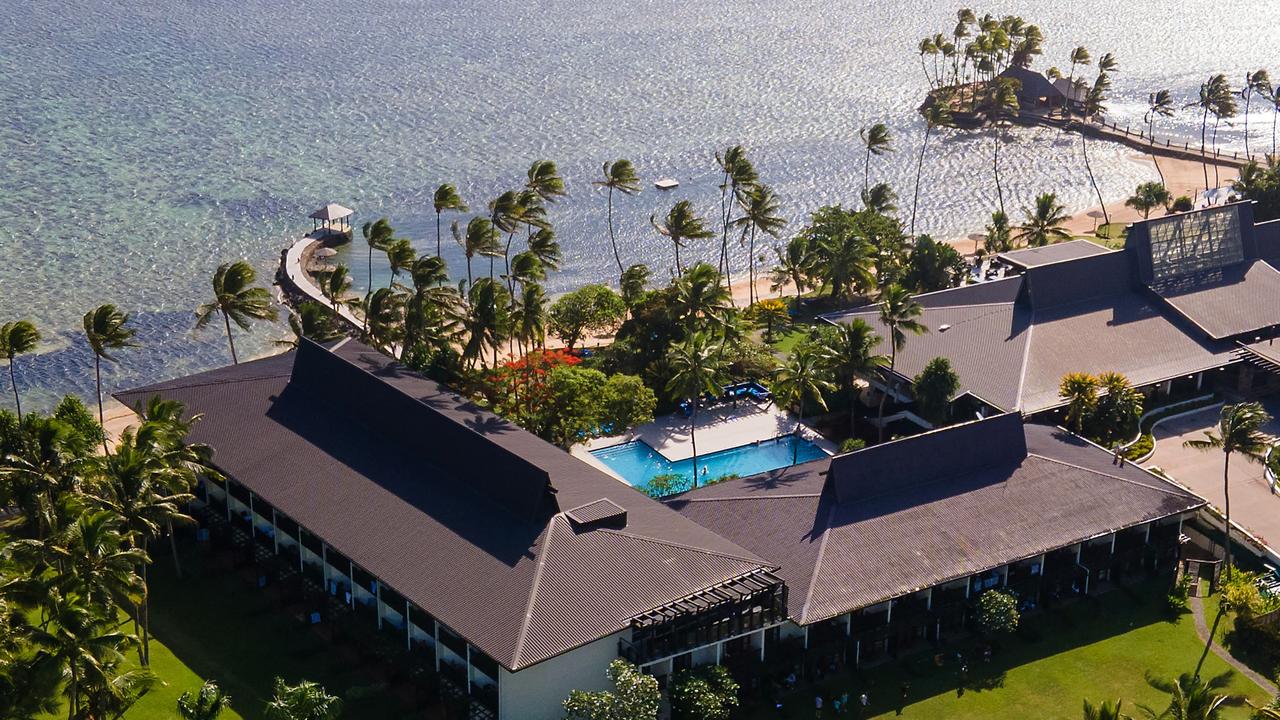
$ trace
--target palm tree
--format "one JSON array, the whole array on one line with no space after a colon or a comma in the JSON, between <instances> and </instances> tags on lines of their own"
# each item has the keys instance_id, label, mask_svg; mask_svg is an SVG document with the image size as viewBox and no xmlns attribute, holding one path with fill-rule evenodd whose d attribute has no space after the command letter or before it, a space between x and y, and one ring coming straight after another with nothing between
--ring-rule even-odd
<instances>
[{"instance_id":1,"label":"palm tree","mask_svg":"<svg viewBox=\"0 0 1280 720\"><path fill-rule=\"evenodd\" d=\"M806 288L809 275L808 271L811 260L807 239L798 236L787 243L785 247L774 247L777 264L771 272L771 290L778 292L789 282L795 286L797 299L801 296Z\"/></svg>"},{"instance_id":2,"label":"palm tree","mask_svg":"<svg viewBox=\"0 0 1280 720\"><path fill-rule=\"evenodd\" d=\"M216 720L224 710L230 705L231 697L222 691L215 681L208 680L196 691L186 691L178 698L177 705L178 712L183 720Z\"/></svg>"},{"instance_id":3,"label":"palm tree","mask_svg":"<svg viewBox=\"0 0 1280 720\"><path fill-rule=\"evenodd\" d=\"M473 217L467 224L465 236L461 235L456 220L451 227L451 231L456 241L463 249L467 265L467 285L469 291L474 285L472 270L472 259L478 255L492 257L501 252L498 232L487 218L479 217Z\"/></svg>"},{"instance_id":4,"label":"palm tree","mask_svg":"<svg viewBox=\"0 0 1280 720\"><path fill-rule=\"evenodd\" d=\"M386 347L392 355L396 356L396 342L403 340L406 298L404 294L392 288L379 288L371 297L365 314L368 321L368 334L373 343Z\"/></svg>"},{"instance_id":5,"label":"palm tree","mask_svg":"<svg viewBox=\"0 0 1280 720\"><path fill-rule=\"evenodd\" d=\"M298 304L296 312L291 312L287 318L292 338L275 341L277 345L296 349L303 337L319 343L325 343L341 338L343 334L333 321L333 317L325 307L313 301L304 301Z\"/></svg>"},{"instance_id":6,"label":"palm tree","mask_svg":"<svg viewBox=\"0 0 1280 720\"><path fill-rule=\"evenodd\" d=\"M1232 454L1240 454L1247 462L1262 463L1269 445L1266 435L1262 433L1260 428L1272 419L1259 402L1247 402L1234 405L1224 405L1221 411L1217 431L1205 431L1205 439L1185 441L1183 446L1203 451L1221 450L1224 459L1223 480L1225 531L1225 565L1227 576L1231 574L1232 567L1229 464Z\"/></svg>"},{"instance_id":7,"label":"palm tree","mask_svg":"<svg viewBox=\"0 0 1280 720\"><path fill-rule=\"evenodd\" d=\"M554 271L559 269L561 257L561 251L553 230L549 227L543 227L535 230L527 241L529 251L533 253L547 270Z\"/></svg>"},{"instance_id":8,"label":"palm tree","mask_svg":"<svg viewBox=\"0 0 1280 720\"><path fill-rule=\"evenodd\" d=\"M1122 433L1128 433L1136 430L1136 425L1142 414L1144 396L1133 387L1127 377L1120 373L1108 371L1100 374L1097 378L1099 396L1094 413L1103 445L1109 445Z\"/></svg>"},{"instance_id":9,"label":"palm tree","mask_svg":"<svg viewBox=\"0 0 1280 720\"><path fill-rule=\"evenodd\" d=\"M1225 74L1214 74L1206 82L1201 84L1197 101L1186 106L1189 107L1199 107L1202 112L1202 122L1201 143L1202 169L1204 173L1205 188L1206 192L1210 189L1207 172L1207 118L1212 111L1217 117L1217 110L1224 95L1231 95Z\"/></svg>"},{"instance_id":10,"label":"palm tree","mask_svg":"<svg viewBox=\"0 0 1280 720\"><path fill-rule=\"evenodd\" d=\"M342 701L339 697L328 694L323 687L314 682L304 680L293 686L288 685L281 677L274 680L274 697L267 704L264 710L264 716L269 720L337 720L342 714Z\"/></svg>"},{"instance_id":11,"label":"palm tree","mask_svg":"<svg viewBox=\"0 0 1280 720\"><path fill-rule=\"evenodd\" d=\"M367 269L368 273L366 294L364 300L366 307L373 290L372 259L374 250L383 251L394 238L394 230L387 218L383 217L376 221L366 222L362 225L362 233L368 247ZM367 332L367 319L364 327Z\"/></svg>"},{"instance_id":12,"label":"palm tree","mask_svg":"<svg viewBox=\"0 0 1280 720\"><path fill-rule=\"evenodd\" d=\"M272 304L268 289L254 286L256 272L248 262L241 260L233 263L225 263L216 270L212 278L213 300L198 307L196 311L196 329L203 329L218 312L223 316L229 345L234 365L238 363L231 327L233 320L242 330L249 331L252 320L275 320L277 316L276 308Z\"/></svg>"},{"instance_id":13,"label":"palm tree","mask_svg":"<svg viewBox=\"0 0 1280 720\"><path fill-rule=\"evenodd\" d=\"M891 215L897 212L897 194L888 183L880 182L861 192L860 197L865 209L880 215Z\"/></svg>"},{"instance_id":14,"label":"palm tree","mask_svg":"<svg viewBox=\"0 0 1280 720\"><path fill-rule=\"evenodd\" d=\"M513 334L522 347L522 353L526 352L523 348L540 348L545 344L547 298L541 285L534 281L521 285L521 296L515 307L512 320Z\"/></svg>"},{"instance_id":15,"label":"palm tree","mask_svg":"<svg viewBox=\"0 0 1280 720\"><path fill-rule=\"evenodd\" d=\"M869 170L871 155L880 156L893 151L891 134L889 128L884 123L877 123L868 128L860 128L859 134L865 149L864 172L864 179L863 192L867 191L869 187Z\"/></svg>"},{"instance_id":16,"label":"palm tree","mask_svg":"<svg viewBox=\"0 0 1280 720\"><path fill-rule=\"evenodd\" d=\"M615 260L618 266L620 276L625 273L620 257L613 225L613 194L615 190L627 195L633 195L640 192L640 182L633 164L628 159L620 159L610 162L605 162L602 166L603 180L593 181L593 186L606 189L607 198L607 208L608 228Z\"/></svg>"},{"instance_id":17,"label":"palm tree","mask_svg":"<svg viewBox=\"0 0 1280 720\"><path fill-rule=\"evenodd\" d=\"M934 86L934 79L930 74L925 61L925 55L936 56L939 51L932 37L926 37L919 42L918 47L922 69L926 77L926 80L931 90Z\"/></svg>"},{"instance_id":18,"label":"palm tree","mask_svg":"<svg viewBox=\"0 0 1280 720\"><path fill-rule=\"evenodd\" d=\"M928 328L917 320L923 314L923 308L911 295L908 289L892 283L882 290L878 308L880 322L888 329L891 343L888 371L885 377L886 389L881 398L878 411L878 440L883 443L884 435L883 418L886 399L896 384L894 377L897 352L905 346L908 332L918 335L928 332Z\"/></svg>"},{"instance_id":19,"label":"palm tree","mask_svg":"<svg viewBox=\"0 0 1280 720\"><path fill-rule=\"evenodd\" d=\"M1115 67L1115 61L1108 52L1099 62L1099 73L1094 84L1086 96L1084 114L1086 120L1101 115L1105 109L1104 104L1106 93L1110 86L1110 81L1107 69ZM1082 153L1088 175L1091 185L1095 191L1106 224L1110 225L1109 213L1092 168L1087 151L1087 133L1082 128L1080 132Z\"/></svg>"},{"instance_id":20,"label":"palm tree","mask_svg":"<svg viewBox=\"0 0 1280 720\"><path fill-rule=\"evenodd\" d=\"M1165 181L1154 150L1155 145L1154 124L1157 117L1169 118L1174 114L1173 100L1170 91L1163 89L1149 94L1148 109L1143 119L1148 125L1148 138L1153 162L1159 175L1162 185Z\"/></svg>"},{"instance_id":21,"label":"palm tree","mask_svg":"<svg viewBox=\"0 0 1280 720\"><path fill-rule=\"evenodd\" d=\"M129 320L129 315L120 311L112 304L104 304L86 313L83 318L83 329L88 343L94 356L97 397L100 424L105 427L105 419L102 398L102 388L100 370L101 360L116 361L107 351L137 346L132 341L134 330L126 326ZM104 451L106 448L106 441L104 436Z\"/></svg>"},{"instance_id":22,"label":"palm tree","mask_svg":"<svg viewBox=\"0 0 1280 720\"><path fill-rule=\"evenodd\" d=\"M936 101L924 109L923 114L926 124L926 129L918 160L917 171L909 230L909 235L914 236L914 231L920 191L923 164L930 136L934 129L951 125L952 119L949 107L949 98L945 101ZM963 28L963 24L959 27Z\"/></svg>"},{"instance_id":23,"label":"palm tree","mask_svg":"<svg viewBox=\"0 0 1280 720\"><path fill-rule=\"evenodd\" d=\"M691 405L690 420L690 436L692 448L693 472L692 488L698 487L698 457L696 443L696 420L703 394L719 395L719 380L723 370L721 355L704 332L696 332L689 335L683 345L675 345L668 351L667 360L672 374L666 386L667 391L677 397L688 399Z\"/></svg>"},{"instance_id":24,"label":"palm tree","mask_svg":"<svg viewBox=\"0 0 1280 720\"><path fill-rule=\"evenodd\" d=\"M68 700L68 717L74 719L98 717L90 707L92 688L110 684L113 671L118 664L121 649L126 648L137 639L115 629L114 617L109 621L75 593L64 593L52 590L42 604L41 613L47 621L32 628L32 646L36 649L37 661L48 659L61 669L66 680L64 690Z\"/></svg>"},{"instance_id":25,"label":"palm tree","mask_svg":"<svg viewBox=\"0 0 1280 720\"><path fill-rule=\"evenodd\" d=\"M470 209L463 200L454 185L446 183L439 186L435 191L433 198L433 204L437 217L436 221L437 239L437 256L441 256L441 217L443 212L447 210L457 212L466 212Z\"/></svg>"},{"instance_id":26,"label":"palm tree","mask_svg":"<svg viewBox=\"0 0 1280 720\"><path fill-rule=\"evenodd\" d=\"M798 412L793 429L792 450L792 465L797 463L800 432L806 399L813 399L824 412L827 408L823 393L834 389L834 385L826 379L827 367L832 359L821 345L801 344L794 349L783 366L776 371L772 388L776 403L781 410L798 405Z\"/></svg>"},{"instance_id":27,"label":"palm tree","mask_svg":"<svg viewBox=\"0 0 1280 720\"><path fill-rule=\"evenodd\" d=\"M1129 716L1121 714L1121 708L1122 702L1118 699L1114 701L1104 701L1095 707L1088 699L1083 701L1083 716L1084 720L1131 720Z\"/></svg>"},{"instance_id":28,"label":"palm tree","mask_svg":"<svg viewBox=\"0 0 1280 720\"><path fill-rule=\"evenodd\" d=\"M359 299L347 296L347 290L352 281L348 269L345 265L337 265L334 269L319 274L318 278L320 291L329 301L335 312L342 306L354 307L359 305Z\"/></svg>"},{"instance_id":29,"label":"palm tree","mask_svg":"<svg viewBox=\"0 0 1280 720\"><path fill-rule=\"evenodd\" d=\"M687 332L691 333L709 330L709 324L720 322L730 308L728 291L721 281L721 277L715 268L708 263L700 262L693 266L674 283L675 296L671 304L673 315L684 323Z\"/></svg>"},{"instance_id":30,"label":"palm tree","mask_svg":"<svg viewBox=\"0 0 1280 720\"><path fill-rule=\"evenodd\" d=\"M728 250L728 231L732 217L735 202L741 203L745 194L751 190L758 181L758 175L749 159L743 146L736 145L727 149L723 155L716 153L716 161L723 174L721 186L721 206L722 236L718 268L727 284L731 284L730 269Z\"/></svg>"},{"instance_id":31,"label":"palm tree","mask_svg":"<svg viewBox=\"0 0 1280 720\"><path fill-rule=\"evenodd\" d=\"M416 254L409 239L395 238L385 246L384 251L387 257L391 274L391 278L388 283L388 288L393 285L401 272L409 268L416 258Z\"/></svg>"},{"instance_id":32,"label":"palm tree","mask_svg":"<svg viewBox=\"0 0 1280 720\"><path fill-rule=\"evenodd\" d=\"M1147 683L1155 689L1170 695L1169 706L1163 711L1158 713L1145 705L1138 706L1149 719L1168 718L1175 720L1219 720L1224 706L1241 703L1242 698L1232 695L1224 695L1219 692L1229 685L1233 672L1229 670L1206 681L1190 673L1183 673L1175 681L1147 676Z\"/></svg>"},{"instance_id":33,"label":"palm tree","mask_svg":"<svg viewBox=\"0 0 1280 720\"><path fill-rule=\"evenodd\" d=\"M20 398L16 381L15 360L17 355L31 352L36 346L40 339L40 335L34 324L25 320L6 323L0 327L0 353L7 359L11 386L14 396L17 415L20 424L22 417Z\"/></svg>"},{"instance_id":34,"label":"palm tree","mask_svg":"<svg viewBox=\"0 0 1280 720\"><path fill-rule=\"evenodd\" d=\"M505 191L489 203L490 216L489 220L498 239L503 233L509 237L507 247L509 252L510 239L519 227L524 210L519 193L515 191ZM490 254L489 277L493 278L493 259L498 255L503 253L500 242L495 238L495 244L500 247L498 253Z\"/></svg>"},{"instance_id":35,"label":"palm tree","mask_svg":"<svg viewBox=\"0 0 1280 720\"><path fill-rule=\"evenodd\" d=\"M1225 119L1229 120L1237 114L1237 106L1235 100L1235 93L1230 90L1229 86L1225 86L1217 96L1211 112L1215 118L1215 122L1213 130L1212 141L1215 157L1218 153L1216 138L1220 123ZM1215 186L1220 186L1219 171L1219 164L1215 161Z\"/></svg>"},{"instance_id":36,"label":"palm tree","mask_svg":"<svg viewBox=\"0 0 1280 720\"><path fill-rule=\"evenodd\" d=\"M993 86L987 97L987 114L993 128L993 168L998 195L1000 210L1004 212L1003 191L999 171L999 150L1001 142L1001 130L1005 116L1019 112L1019 104L1014 81L1007 78L1001 78Z\"/></svg>"},{"instance_id":37,"label":"palm tree","mask_svg":"<svg viewBox=\"0 0 1280 720\"><path fill-rule=\"evenodd\" d=\"M1042 193L1036 197L1033 207L1024 208L1025 222L1019 228L1013 239L1020 242L1024 242L1029 246L1042 246L1068 240L1072 234L1062 226L1069 218L1065 206L1058 203L1055 193Z\"/></svg>"},{"instance_id":38,"label":"palm tree","mask_svg":"<svg viewBox=\"0 0 1280 720\"><path fill-rule=\"evenodd\" d=\"M635 264L628 267L623 273L620 280L620 293L628 308L634 308L642 298L651 275L650 268L644 264Z\"/></svg>"},{"instance_id":39,"label":"palm tree","mask_svg":"<svg viewBox=\"0 0 1280 720\"><path fill-rule=\"evenodd\" d=\"M1012 249L1011 230L1009 218L1004 211L998 210L992 213L990 224L986 225L983 240L983 249L989 254L1004 252Z\"/></svg>"},{"instance_id":40,"label":"palm tree","mask_svg":"<svg viewBox=\"0 0 1280 720\"><path fill-rule=\"evenodd\" d=\"M675 248L676 264L678 274L683 274L683 266L680 259L680 249L689 240L704 239L712 237L713 233L706 228L704 220L695 214L690 201L686 200L679 200L671 209L661 223L656 220L656 216L651 215L650 222L657 232L672 241Z\"/></svg>"},{"instance_id":41,"label":"palm tree","mask_svg":"<svg viewBox=\"0 0 1280 720\"><path fill-rule=\"evenodd\" d=\"M1273 114L1272 141L1272 156L1276 156L1277 146L1277 118L1280 118L1280 94L1274 86L1267 92L1267 98Z\"/></svg>"},{"instance_id":42,"label":"palm tree","mask_svg":"<svg viewBox=\"0 0 1280 720\"><path fill-rule=\"evenodd\" d=\"M1253 72L1246 72L1245 81L1241 91L1241 95L1245 102L1244 121L1244 139L1246 159L1250 158L1248 121L1251 98L1254 93L1267 98L1271 92L1271 84L1267 70L1260 69Z\"/></svg>"},{"instance_id":43,"label":"palm tree","mask_svg":"<svg viewBox=\"0 0 1280 720\"><path fill-rule=\"evenodd\" d=\"M857 383L858 378L869 378L889 364L889 358L875 351L882 339L865 320L858 318L848 323L837 323L832 328L825 328L820 340L831 358L829 367L836 380L836 386L845 388L849 394L850 426L850 437L857 437L857 398L859 390Z\"/></svg>"},{"instance_id":44,"label":"palm tree","mask_svg":"<svg viewBox=\"0 0 1280 720\"><path fill-rule=\"evenodd\" d=\"M1067 401L1066 421L1071 425L1077 435L1083 435L1083 426L1086 420L1092 415L1098 404L1099 380L1091 374L1080 372L1073 372L1065 375L1061 380L1059 388L1059 397Z\"/></svg>"},{"instance_id":45,"label":"palm tree","mask_svg":"<svg viewBox=\"0 0 1280 720\"><path fill-rule=\"evenodd\" d=\"M509 323L508 310L510 306L508 291L505 285L492 278L485 277L480 279L468 290L468 311L462 318L462 332L465 338L461 357L472 367L482 358L485 349L492 349L495 368L499 349L506 336Z\"/></svg>"},{"instance_id":46,"label":"palm tree","mask_svg":"<svg viewBox=\"0 0 1280 720\"><path fill-rule=\"evenodd\" d=\"M1078 46L1070 52L1071 69L1068 76L1068 87L1074 89L1076 81L1075 82L1074 72L1077 66L1086 66L1092 63L1092 58L1088 50L1083 46Z\"/></svg>"},{"instance_id":47,"label":"palm tree","mask_svg":"<svg viewBox=\"0 0 1280 720\"><path fill-rule=\"evenodd\" d=\"M549 202L555 202L557 198L567 195L563 178L559 175L557 165L553 160L543 160L534 161L527 172L526 189L532 190L543 200Z\"/></svg>"},{"instance_id":48,"label":"palm tree","mask_svg":"<svg viewBox=\"0 0 1280 720\"><path fill-rule=\"evenodd\" d=\"M1137 187L1134 194L1125 201L1125 205L1142 213L1144 219L1148 219L1152 210L1158 208L1167 208L1172 200L1172 197L1168 190L1162 183L1154 182L1144 182Z\"/></svg>"},{"instance_id":49,"label":"palm tree","mask_svg":"<svg viewBox=\"0 0 1280 720\"><path fill-rule=\"evenodd\" d=\"M780 204L777 196L768 185L755 184L739 202L744 214L733 221L733 225L741 227L744 238L749 234L748 252L749 262L749 305L756 301L755 290L755 244L757 231L764 233L776 238L787 221L778 214Z\"/></svg>"}]
</instances>

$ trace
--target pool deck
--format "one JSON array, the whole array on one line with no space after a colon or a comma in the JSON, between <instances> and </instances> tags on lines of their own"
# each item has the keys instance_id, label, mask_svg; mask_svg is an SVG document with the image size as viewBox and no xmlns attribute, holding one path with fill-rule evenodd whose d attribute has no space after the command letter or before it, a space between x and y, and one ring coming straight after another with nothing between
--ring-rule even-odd
<instances>
[{"instance_id":1,"label":"pool deck","mask_svg":"<svg viewBox=\"0 0 1280 720\"><path fill-rule=\"evenodd\" d=\"M792 434L795 426L795 418L772 404L758 404L742 401L735 408L731 403L699 411L697 421L697 443L700 456ZM609 471L605 464L590 455L590 451L637 440L644 441L670 462L674 462L691 458L693 454L690 432L689 419L681 415L667 415L641 426L626 435L600 438L575 446L572 453L596 467ZM800 435L830 454L835 454L837 447L807 426L801 425Z\"/></svg>"}]
</instances>

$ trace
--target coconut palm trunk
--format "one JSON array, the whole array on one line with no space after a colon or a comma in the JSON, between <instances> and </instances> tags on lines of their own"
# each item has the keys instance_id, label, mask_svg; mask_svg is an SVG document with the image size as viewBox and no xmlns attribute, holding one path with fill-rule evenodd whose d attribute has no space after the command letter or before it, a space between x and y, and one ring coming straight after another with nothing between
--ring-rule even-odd
<instances>
[{"instance_id":1,"label":"coconut palm trunk","mask_svg":"<svg viewBox=\"0 0 1280 720\"><path fill-rule=\"evenodd\" d=\"M225 310L222 313L224 317L224 322L230 350L233 361L233 365L238 365L238 360L233 338L229 315ZM367 300L365 313L366 319L366 332L367 330Z\"/></svg>"},{"instance_id":2,"label":"coconut palm trunk","mask_svg":"<svg viewBox=\"0 0 1280 720\"><path fill-rule=\"evenodd\" d=\"M927 122L925 134L918 159L917 174L913 197L912 211L910 223L909 235L914 236L914 229L916 220L922 173L923 161L925 157L926 151L932 128L932 124Z\"/></svg>"},{"instance_id":3,"label":"coconut palm trunk","mask_svg":"<svg viewBox=\"0 0 1280 720\"><path fill-rule=\"evenodd\" d=\"M1231 453L1229 449L1224 449L1224 468L1223 477L1225 532L1225 567L1228 578L1232 570L1231 525L1231 517L1229 487L1229 465Z\"/></svg>"},{"instance_id":4,"label":"coconut palm trunk","mask_svg":"<svg viewBox=\"0 0 1280 720\"><path fill-rule=\"evenodd\" d=\"M1207 147L1207 125L1208 107L1206 106L1203 111L1202 120L1201 145L1202 167L1205 185L1205 191L1208 192L1209 188L1209 183L1207 171L1207 157L1206 153Z\"/></svg>"},{"instance_id":5,"label":"coconut palm trunk","mask_svg":"<svg viewBox=\"0 0 1280 720\"><path fill-rule=\"evenodd\" d=\"M1148 134L1150 153L1162 185L1165 185L1165 178L1158 162L1157 154L1155 152L1154 123L1154 112L1148 122Z\"/></svg>"},{"instance_id":6,"label":"coconut palm trunk","mask_svg":"<svg viewBox=\"0 0 1280 720\"><path fill-rule=\"evenodd\" d=\"M993 158L993 165L994 177L997 189L1000 211L1005 213L1005 208L1003 200L1003 193L999 169L1000 129L998 120L993 126L994 149Z\"/></svg>"},{"instance_id":7,"label":"coconut palm trunk","mask_svg":"<svg viewBox=\"0 0 1280 720\"><path fill-rule=\"evenodd\" d=\"M1110 225L1109 213L1101 193L1091 166L1087 150L1086 130L1082 127L1080 132L1081 140L1082 153L1090 183L1094 190L1104 217L1104 223Z\"/></svg>"},{"instance_id":8,"label":"coconut palm trunk","mask_svg":"<svg viewBox=\"0 0 1280 720\"><path fill-rule=\"evenodd\" d=\"M693 467L693 473L692 488L696 488L699 486L698 481L698 455L696 441L696 422L699 406L699 400L696 396L692 401L690 429Z\"/></svg>"},{"instance_id":9,"label":"coconut palm trunk","mask_svg":"<svg viewBox=\"0 0 1280 720\"><path fill-rule=\"evenodd\" d=\"M621 277L625 270L621 261L616 239L613 222L613 204L612 200L614 187L610 185L607 191L607 204L608 226L612 248L619 271Z\"/></svg>"}]
</instances>

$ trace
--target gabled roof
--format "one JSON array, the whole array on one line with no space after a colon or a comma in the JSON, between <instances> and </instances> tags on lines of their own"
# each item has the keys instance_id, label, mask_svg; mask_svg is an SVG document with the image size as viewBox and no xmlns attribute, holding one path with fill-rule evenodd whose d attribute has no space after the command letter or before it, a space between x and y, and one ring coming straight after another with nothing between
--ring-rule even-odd
<instances>
[{"instance_id":1,"label":"gabled roof","mask_svg":"<svg viewBox=\"0 0 1280 720\"><path fill-rule=\"evenodd\" d=\"M1000 260L1023 269L1058 262L1112 252L1107 248L1085 239L1076 239L1043 246L1023 248L998 254Z\"/></svg>"},{"instance_id":2,"label":"gabled roof","mask_svg":"<svg viewBox=\"0 0 1280 720\"><path fill-rule=\"evenodd\" d=\"M156 394L183 402L189 412L203 414L191 437L214 448L217 467L511 670L517 670L627 627L630 618L694 592L769 566L752 554L551 445L354 341L329 351L305 340L297 351L118 394L129 405ZM567 519L566 509L595 520L583 526Z\"/></svg>"},{"instance_id":3,"label":"gabled roof","mask_svg":"<svg viewBox=\"0 0 1280 720\"><path fill-rule=\"evenodd\" d=\"M1094 537L1203 506L1204 500L1132 465L1115 466L1109 453L1054 427L1022 424L1016 415L1010 414L890 442L862 451L698 489L667 500L669 505L709 528L757 552L767 552L782 565L777 572L789 585L789 612L800 624L809 624ZM905 469L884 483L883 469L895 466Z\"/></svg>"},{"instance_id":4,"label":"gabled roof","mask_svg":"<svg viewBox=\"0 0 1280 720\"><path fill-rule=\"evenodd\" d=\"M1151 288L1178 313L1215 340L1246 334L1280 324L1280 272L1262 260L1252 261L1178 278Z\"/></svg>"}]
</instances>

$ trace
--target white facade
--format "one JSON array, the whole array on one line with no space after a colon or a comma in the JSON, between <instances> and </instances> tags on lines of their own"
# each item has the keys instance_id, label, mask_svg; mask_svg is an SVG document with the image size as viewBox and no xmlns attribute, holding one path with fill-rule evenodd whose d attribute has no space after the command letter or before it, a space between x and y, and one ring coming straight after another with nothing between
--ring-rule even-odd
<instances>
[{"instance_id":1,"label":"white facade","mask_svg":"<svg viewBox=\"0 0 1280 720\"><path fill-rule=\"evenodd\" d=\"M618 657L618 639L628 632L624 630L514 673L501 668L499 684L499 704L500 720L560 720L564 717L563 702L572 690L596 691L611 689L606 673L609 663Z\"/></svg>"}]
</instances>

